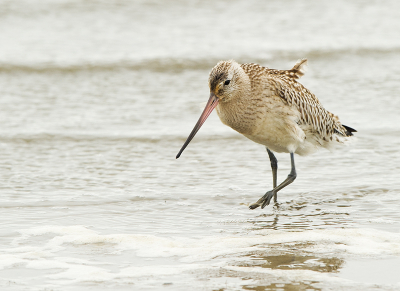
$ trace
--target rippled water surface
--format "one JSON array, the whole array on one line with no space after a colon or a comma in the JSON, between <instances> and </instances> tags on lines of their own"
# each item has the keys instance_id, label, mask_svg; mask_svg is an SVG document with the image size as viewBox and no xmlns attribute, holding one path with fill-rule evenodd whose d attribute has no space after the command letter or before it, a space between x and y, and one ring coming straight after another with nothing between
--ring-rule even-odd
<instances>
[{"instance_id":1,"label":"rippled water surface","mask_svg":"<svg viewBox=\"0 0 400 291\"><path fill-rule=\"evenodd\" d=\"M2 290L395 290L400 289L400 152L400 82L400 6L397 1L200 1L1 1L0 6L0 231L0 286ZM256 62L275 69L290 69L298 58L309 58L309 68L301 82L317 95L327 109L340 116L343 123L357 129L357 142L332 152L324 151L305 157L295 156L298 179L278 194L279 204L251 211L248 207L272 187L272 176L266 150L223 125L214 112L178 161L175 156L194 125L209 95L207 82L209 71L220 59L234 59L240 62ZM279 161L278 181L283 180L290 171L289 154L276 154Z\"/></svg>"}]
</instances>

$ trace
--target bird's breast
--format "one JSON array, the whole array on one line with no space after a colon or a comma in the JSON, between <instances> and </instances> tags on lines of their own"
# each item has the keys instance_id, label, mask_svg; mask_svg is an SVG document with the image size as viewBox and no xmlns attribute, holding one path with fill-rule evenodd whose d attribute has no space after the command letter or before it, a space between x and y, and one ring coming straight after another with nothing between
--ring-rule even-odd
<instances>
[{"instance_id":1,"label":"bird's breast","mask_svg":"<svg viewBox=\"0 0 400 291\"><path fill-rule=\"evenodd\" d=\"M260 99L256 102L239 103L228 104L221 102L217 107L217 112L222 122L255 142L262 144L278 152L290 152L300 144L304 139L304 134L296 122L298 118L298 112L286 104L284 104L278 96L269 96Z\"/></svg>"},{"instance_id":2,"label":"bird's breast","mask_svg":"<svg viewBox=\"0 0 400 291\"><path fill-rule=\"evenodd\" d=\"M238 132L245 135L248 134L253 134L257 127L257 120L261 118L262 115L256 107L251 105L239 102L231 103L226 103L220 102L217 107L217 113L221 121L226 125Z\"/></svg>"}]
</instances>

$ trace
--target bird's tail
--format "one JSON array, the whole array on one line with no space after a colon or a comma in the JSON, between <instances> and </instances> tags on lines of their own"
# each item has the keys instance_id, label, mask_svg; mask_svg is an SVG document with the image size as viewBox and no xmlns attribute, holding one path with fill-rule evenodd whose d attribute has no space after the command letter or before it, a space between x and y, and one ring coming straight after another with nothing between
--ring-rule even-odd
<instances>
[{"instance_id":1,"label":"bird's tail","mask_svg":"<svg viewBox=\"0 0 400 291\"><path fill-rule=\"evenodd\" d=\"M297 62L291 70L289 70L291 74L291 76L297 79L298 79L304 75L306 70L307 63L307 59L301 59L297 61Z\"/></svg>"},{"instance_id":2,"label":"bird's tail","mask_svg":"<svg viewBox=\"0 0 400 291\"><path fill-rule=\"evenodd\" d=\"M353 132L357 132L358 131L354 129L345 125L341 125L346 129L345 135L346 133L346 136L353 136Z\"/></svg>"}]
</instances>

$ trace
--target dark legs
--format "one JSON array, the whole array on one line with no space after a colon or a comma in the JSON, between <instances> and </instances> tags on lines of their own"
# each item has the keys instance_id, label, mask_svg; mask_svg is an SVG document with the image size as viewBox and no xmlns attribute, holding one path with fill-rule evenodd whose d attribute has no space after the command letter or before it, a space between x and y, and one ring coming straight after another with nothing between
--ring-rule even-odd
<instances>
[{"instance_id":1,"label":"dark legs","mask_svg":"<svg viewBox=\"0 0 400 291\"><path fill-rule=\"evenodd\" d=\"M273 189L277 187L277 176L278 162L274 154L267 148L266 148L270 159L272 171L273 177ZM274 197L274 202L277 202L277 194L275 194Z\"/></svg>"},{"instance_id":2,"label":"dark legs","mask_svg":"<svg viewBox=\"0 0 400 291\"><path fill-rule=\"evenodd\" d=\"M294 154L290 152L291 162L291 171L287 178L278 186L276 188L276 179L277 165L277 161L275 157L272 152L268 149L267 150L271 161L271 165L273 173L273 182L274 186L273 190L269 191L255 203L254 203L248 208L253 209L254 209L260 206L263 208L267 205L269 205L270 201L274 196L275 203L277 200L277 192L293 182L296 178L297 174L296 173L294 159Z\"/></svg>"}]
</instances>

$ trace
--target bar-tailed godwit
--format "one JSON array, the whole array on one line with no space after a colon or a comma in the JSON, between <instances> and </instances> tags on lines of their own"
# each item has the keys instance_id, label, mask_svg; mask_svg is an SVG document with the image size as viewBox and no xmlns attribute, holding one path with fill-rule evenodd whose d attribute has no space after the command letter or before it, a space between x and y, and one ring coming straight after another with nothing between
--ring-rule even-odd
<instances>
[{"instance_id":1,"label":"bar-tailed godwit","mask_svg":"<svg viewBox=\"0 0 400 291\"><path fill-rule=\"evenodd\" d=\"M207 104L197 123L176 157L178 158L211 113L215 107L222 122L251 140L265 146L270 159L273 177L273 189L269 191L255 203L250 205L250 209L263 208L270 203L272 196L277 203L277 192L293 182L297 177L294 160L294 153L301 155L307 155L320 148L329 148L336 144L343 144L357 131L352 128L341 124L338 117L325 109L315 95L297 81L304 74L307 60L303 59L298 61L291 70L274 70L253 63L241 65L232 60L219 62L212 70L209 77L210 96ZM291 162L291 170L287 178L277 186L277 160L273 152L284 152L290 154Z\"/></svg>"}]
</instances>

